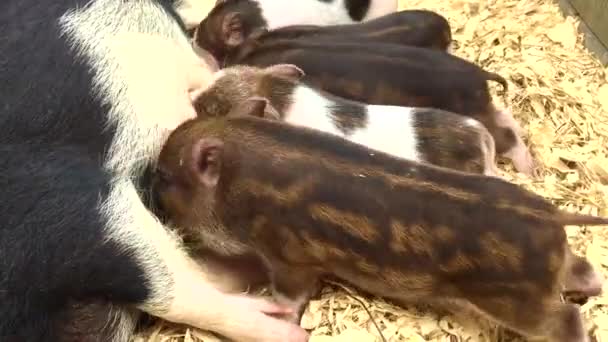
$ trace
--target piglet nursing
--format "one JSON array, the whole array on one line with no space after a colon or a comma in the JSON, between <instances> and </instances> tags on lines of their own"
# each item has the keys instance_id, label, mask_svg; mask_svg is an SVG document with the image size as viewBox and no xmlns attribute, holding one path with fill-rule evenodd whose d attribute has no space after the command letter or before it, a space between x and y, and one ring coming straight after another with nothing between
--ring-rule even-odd
<instances>
[{"instance_id":1,"label":"piglet nursing","mask_svg":"<svg viewBox=\"0 0 608 342\"><path fill-rule=\"evenodd\" d=\"M295 1L273 0L217 0L215 5L208 14L206 18L215 18L222 17L228 13L239 13L246 18L255 19L256 24L271 29L294 25L329 25L348 24L368 21L396 11L398 7L398 0L299 0ZM204 11L193 6L180 6L179 13L188 28L196 27L204 18Z\"/></svg>"},{"instance_id":2,"label":"piglet nursing","mask_svg":"<svg viewBox=\"0 0 608 342\"><path fill-rule=\"evenodd\" d=\"M229 51L236 48L252 35L260 31L266 31L274 39L297 40L310 40L332 44L348 41L357 42L378 42L423 47L446 51L452 40L451 28L447 20L437 13L425 10L415 10L401 11L389 14L361 23L333 25L293 25L272 29L268 27L260 12L219 5L198 25L193 34L194 41L197 46L209 52L219 61L223 60Z\"/></svg>"},{"instance_id":3,"label":"piglet nursing","mask_svg":"<svg viewBox=\"0 0 608 342\"><path fill-rule=\"evenodd\" d=\"M210 115L226 115L235 107L253 97L269 99L265 117L279 119L294 125L309 127L339 136L354 142L398 157L468 172L496 175L494 140L486 128L477 120L438 109L375 105L369 105L341 98L311 87L300 82L305 73L293 65L283 64L264 68L237 66L226 68L217 73L215 81L195 101L195 108L199 116Z\"/></svg>"},{"instance_id":4,"label":"piglet nursing","mask_svg":"<svg viewBox=\"0 0 608 342\"><path fill-rule=\"evenodd\" d=\"M154 190L173 224L198 236L198 241L222 255L238 255L250 252L258 253L270 271L276 300L300 309L314 291L321 277L331 275L374 294L402 302L449 302L458 308L469 308L529 338L547 338L553 342L583 342L587 339L578 305L560 302L562 292L578 292L590 296L600 294L603 280L585 259L571 253L563 225L608 224L608 219L565 213L544 199L518 186L497 178L456 172L397 158L319 131L255 117L263 115L263 106L244 104L225 117L193 119L174 131L161 151Z\"/></svg>"},{"instance_id":5,"label":"piglet nursing","mask_svg":"<svg viewBox=\"0 0 608 342\"><path fill-rule=\"evenodd\" d=\"M370 104L436 108L474 118L484 124L494 139L497 153L510 158L519 171L529 175L533 174L535 163L521 136L521 129L510 113L494 106L487 82L494 79L506 88L507 81L497 74L491 73L468 61L441 51L393 44L344 42L332 44L308 41L275 40L268 32L252 36L226 57L222 66L245 65L264 67L284 63L296 65L305 72L303 82L316 88L341 97Z\"/></svg>"}]
</instances>

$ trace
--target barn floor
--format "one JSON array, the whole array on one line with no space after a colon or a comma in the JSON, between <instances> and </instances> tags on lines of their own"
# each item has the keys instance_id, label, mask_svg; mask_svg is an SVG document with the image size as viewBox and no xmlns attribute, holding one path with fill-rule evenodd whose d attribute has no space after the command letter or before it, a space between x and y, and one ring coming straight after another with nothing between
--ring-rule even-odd
<instances>
[{"instance_id":1,"label":"barn floor","mask_svg":"<svg viewBox=\"0 0 608 342\"><path fill-rule=\"evenodd\" d=\"M401 8L425 8L434 10L448 18L453 29L455 44L453 52L505 77L511 82L506 105L499 86L492 85L497 104L510 107L527 134L526 139L543 169L539 180L531 180L514 173L510 165L500 165L506 178L550 199L563 208L598 215L608 215L608 71L583 47L582 38L576 31L577 22L571 18L564 18L552 0L400 0ZM352 292L354 296L364 301L387 341L471 341L488 342L519 341L516 337L486 322L468 317L454 317L412 308L405 310L390 305L379 299L366 298ZM330 341L369 342L381 341L378 331L364 307L343 288L328 285L320 298L311 302L301 324L312 331L312 342ZM576 252L585 256L608 277L608 227L579 228L568 227L568 234ZM138 342L158 341L215 342L220 340L202 332L158 321L154 326L137 338ZM608 342L608 295L591 300L582 308L588 329L597 342Z\"/></svg>"}]
</instances>

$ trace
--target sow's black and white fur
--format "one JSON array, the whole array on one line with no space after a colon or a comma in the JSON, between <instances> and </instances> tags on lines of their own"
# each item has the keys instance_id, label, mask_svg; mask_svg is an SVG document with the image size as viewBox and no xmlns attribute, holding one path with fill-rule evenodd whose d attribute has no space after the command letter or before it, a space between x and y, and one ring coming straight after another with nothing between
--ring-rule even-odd
<instances>
[{"instance_id":1,"label":"sow's black and white fur","mask_svg":"<svg viewBox=\"0 0 608 342\"><path fill-rule=\"evenodd\" d=\"M2 193L0 214L0 341L127 341L133 330L137 314L143 312L172 321L215 331L237 341L304 341L305 334L299 327L263 314L276 309L266 301L222 293L214 285L216 278L186 253L179 238L171 233L145 206L137 186L147 166L153 162L170 128L187 119L182 112L171 111L173 97L189 94L175 94L178 81L174 79L182 59L171 57L193 52L175 9L196 5L158 0L2 0L0 4L0 125L0 186ZM70 309L101 303L102 318L100 336L83 336L92 331L69 331L80 315ZM158 38L158 46L139 49L137 43L151 37ZM131 36L130 47L120 43L121 38ZM175 47L172 55L167 46ZM184 102L194 111L188 99ZM149 68L137 69L142 64Z\"/></svg>"}]
</instances>

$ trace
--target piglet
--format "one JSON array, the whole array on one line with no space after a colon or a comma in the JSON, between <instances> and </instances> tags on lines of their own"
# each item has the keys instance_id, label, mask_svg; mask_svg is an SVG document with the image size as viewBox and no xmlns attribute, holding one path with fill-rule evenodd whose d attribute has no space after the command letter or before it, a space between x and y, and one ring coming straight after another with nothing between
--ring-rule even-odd
<instances>
[{"instance_id":1,"label":"piglet","mask_svg":"<svg viewBox=\"0 0 608 342\"><path fill-rule=\"evenodd\" d=\"M309 127L340 136L354 142L398 157L468 172L472 172L490 175L497 175L494 140L486 128L475 119L433 108L418 108L380 105L370 105L345 99L311 87L300 82L305 73L294 65L282 64L264 68L245 66L235 66L223 69L215 74L215 81L195 100L194 105L198 115L226 115L235 107L253 97L266 98L269 102L265 117L279 119L291 124Z\"/></svg>"},{"instance_id":2,"label":"piglet","mask_svg":"<svg viewBox=\"0 0 608 342\"><path fill-rule=\"evenodd\" d=\"M248 11L226 6L218 6L217 10L212 11L200 24L193 33L195 45L209 52L219 61L223 60L227 52L239 46L252 34L259 30L269 31L269 36L274 40L278 39L295 40L309 39L329 43L349 41L361 42L365 41L389 43L416 46L436 49L446 51L450 45L452 38L450 25L444 17L434 12L423 10L411 10L395 12L363 23L347 24L325 26L317 25L293 25L269 30L259 11Z\"/></svg>"},{"instance_id":3,"label":"piglet","mask_svg":"<svg viewBox=\"0 0 608 342\"><path fill-rule=\"evenodd\" d=\"M489 80L501 83L507 90L507 81L499 75L489 72L474 64L456 56L441 51L393 44L344 42L332 44L307 41L274 40L267 32L253 35L225 58L221 68L239 64L263 67L284 63L297 65L306 73L303 79L304 83L337 96L370 104L416 107L430 107L452 112L477 119L487 128L495 140L496 152L511 159L517 170L528 175L534 174L535 162L521 136L521 128L508 110L500 110L495 107L487 84Z\"/></svg>"},{"instance_id":4,"label":"piglet","mask_svg":"<svg viewBox=\"0 0 608 342\"><path fill-rule=\"evenodd\" d=\"M215 5L209 13L208 17L219 14L238 12L249 18L254 18L270 29L293 25L328 25L347 24L367 21L397 11L398 7L398 0L299 0L295 1L275 0L217 0ZM185 10L178 11L187 28L196 27L204 18L204 12L193 6L190 10Z\"/></svg>"},{"instance_id":5,"label":"piglet","mask_svg":"<svg viewBox=\"0 0 608 342\"><path fill-rule=\"evenodd\" d=\"M161 152L154 185L154 191L173 225L198 235L198 241L222 255L236 255L256 251L270 271L275 298L299 313L323 276L334 276L373 294L403 302L443 302L465 308L472 308L488 318L530 338L547 338L554 342L587 342L579 306L560 301L561 293L575 291L592 297L601 293L603 279L584 258L575 255L569 248L564 226L608 224L608 219L563 212L540 196L499 178L457 172L390 156L320 131L256 117L265 109L250 100L223 117L197 118L183 124L172 133Z\"/></svg>"}]
</instances>

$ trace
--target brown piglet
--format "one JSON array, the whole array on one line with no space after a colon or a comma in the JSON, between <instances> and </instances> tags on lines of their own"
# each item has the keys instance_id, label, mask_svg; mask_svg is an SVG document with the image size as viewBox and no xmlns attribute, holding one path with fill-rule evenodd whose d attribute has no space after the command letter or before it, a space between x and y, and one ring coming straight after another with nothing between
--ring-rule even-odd
<instances>
[{"instance_id":1,"label":"brown piglet","mask_svg":"<svg viewBox=\"0 0 608 342\"><path fill-rule=\"evenodd\" d=\"M235 109L226 117L197 118L183 124L172 133L161 152L153 189L172 225L197 237L199 242L221 255L258 254L270 270L275 299L300 311L323 276L336 277L370 293L402 302L446 302L475 310L488 318L528 337L547 337L553 342L588 342L578 304L561 302L563 292L578 292L588 296L600 295L603 281L586 259L575 255L568 246L564 225L608 225L608 219L563 212L540 196L499 178L464 173L422 164L380 153L371 153L368 148L329 134L272 120L263 119L264 101L251 100Z\"/></svg>"},{"instance_id":2,"label":"brown piglet","mask_svg":"<svg viewBox=\"0 0 608 342\"><path fill-rule=\"evenodd\" d=\"M223 60L226 56L227 52L238 47L252 34L259 30L266 31L275 39L301 40L308 39L315 41L331 43L348 41L359 42L379 42L422 47L444 51L448 50L452 40L451 28L446 18L434 12L426 10L405 10L385 15L365 22L359 23L332 25L291 25L278 28L269 28L260 11L244 2L240 7L225 5L219 5L198 25L193 34L193 39L196 45L209 52L219 61Z\"/></svg>"}]
</instances>

